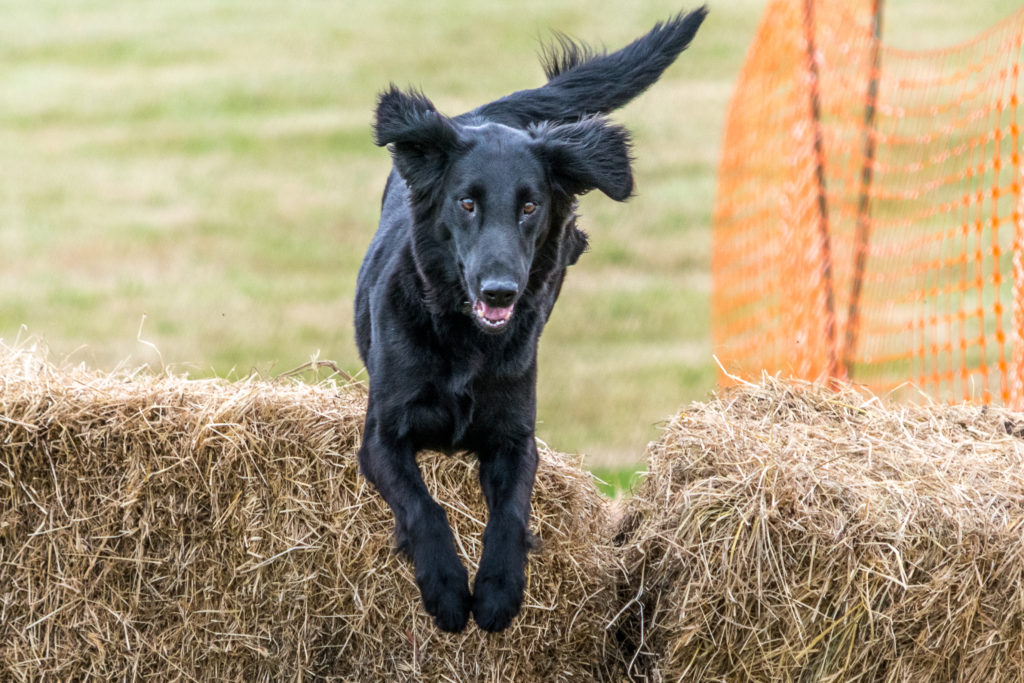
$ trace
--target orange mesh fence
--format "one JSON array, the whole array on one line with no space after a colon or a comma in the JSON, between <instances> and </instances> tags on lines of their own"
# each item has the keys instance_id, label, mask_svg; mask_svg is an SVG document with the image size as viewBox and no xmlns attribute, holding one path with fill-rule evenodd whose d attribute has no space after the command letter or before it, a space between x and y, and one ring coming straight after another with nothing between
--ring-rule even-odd
<instances>
[{"instance_id":1,"label":"orange mesh fence","mask_svg":"<svg viewBox=\"0 0 1024 683\"><path fill-rule=\"evenodd\" d=\"M881 0L776 0L768 3L728 112L714 219L712 322L715 353L729 374L752 377L765 370L811 379L848 378L881 393L912 385L939 400L974 399L1024 409L1024 232L1019 95L1024 9L965 45L940 51L906 52L883 44Z\"/></svg>"}]
</instances>

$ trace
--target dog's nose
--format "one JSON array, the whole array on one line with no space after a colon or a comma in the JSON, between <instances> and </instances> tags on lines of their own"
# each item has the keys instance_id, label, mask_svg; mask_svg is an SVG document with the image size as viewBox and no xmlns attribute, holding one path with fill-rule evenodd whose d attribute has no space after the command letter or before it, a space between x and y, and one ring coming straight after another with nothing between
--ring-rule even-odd
<instances>
[{"instance_id":1,"label":"dog's nose","mask_svg":"<svg viewBox=\"0 0 1024 683\"><path fill-rule=\"evenodd\" d=\"M518 286L514 282L506 280L485 280L481 286L481 296L484 302L489 306L497 308L505 308L512 304L518 292Z\"/></svg>"}]
</instances>

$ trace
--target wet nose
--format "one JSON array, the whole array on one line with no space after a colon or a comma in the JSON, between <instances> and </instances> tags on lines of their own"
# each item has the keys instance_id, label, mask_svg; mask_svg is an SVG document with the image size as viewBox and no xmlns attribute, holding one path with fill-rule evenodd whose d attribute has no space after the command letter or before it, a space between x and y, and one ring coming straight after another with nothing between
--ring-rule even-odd
<instances>
[{"instance_id":1,"label":"wet nose","mask_svg":"<svg viewBox=\"0 0 1024 683\"><path fill-rule=\"evenodd\" d=\"M503 308L507 307L513 303L518 292L518 287L516 283L508 280L485 280L481 285L481 297L488 306L499 308Z\"/></svg>"}]
</instances>

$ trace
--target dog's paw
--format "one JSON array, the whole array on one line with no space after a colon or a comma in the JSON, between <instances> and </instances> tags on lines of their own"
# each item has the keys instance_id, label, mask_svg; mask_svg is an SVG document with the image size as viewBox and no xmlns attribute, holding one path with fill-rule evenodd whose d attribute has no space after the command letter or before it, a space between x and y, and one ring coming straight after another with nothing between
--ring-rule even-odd
<instances>
[{"instance_id":1,"label":"dog's paw","mask_svg":"<svg viewBox=\"0 0 1024 683\"><path fill-rule=\"evenodd\" d=\"M472 600L468 587L468 576L464 567L457 560L454 565L447 563L432 562L421 571L416 571L416 577L426 611L432 616L437 627L444 631L454 633L463 631L468 621Z\"/></svg>"},{"instance_id":2,"label":"dog's paw","mask_svg":"<svg viewBox=\"0 0 1024 683\"><path fill-rule=\"evenodd\" d=\"M477 625L482 629L489 632L498 632L506 629L518 614L522 605L525 582L524 572L512 570L485 572L482 567L474 582L472 612Z\"/></svg>"}]
</instances>

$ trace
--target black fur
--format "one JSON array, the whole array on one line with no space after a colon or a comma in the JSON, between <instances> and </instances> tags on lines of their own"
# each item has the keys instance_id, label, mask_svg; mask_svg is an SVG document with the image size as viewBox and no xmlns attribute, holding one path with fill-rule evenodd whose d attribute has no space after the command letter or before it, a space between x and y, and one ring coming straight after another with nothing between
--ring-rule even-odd
<instances>
[{"instance_id":1,"label":"black fur","mask_svg":"<svg viewBox=\"0 0 1024 683\"><path fill-rule=\"evenodd\" d=\"M356 342L371 379L364 438L359 454L360 468L395 512L397 545L411 557L426 610L444 631L462 631L471 612L480 628L493 632L506 628L521 608L525 566L531 538L528 528L530 499L537 463L534 435L537 342L560 290L567 267L576 262L588 242L575 221L575 196L597 188L614 200L625 200L633 193L629 132L602 117L650 87L688 44L707 13L703 8L656 26L651 32L616 53L599 54L562 36L544 59L549 82L540 88L517 92L455 118L444 117L423 94L390 88L379 97L374 130L376 144L389 146L395 164L384 191L380 224L359 272L355 305ZM482 555L471 593L444 511L425 489L415 458L421 449L474 452L479 458L481 487L489 512Z\"/></svg>"}]
</instances>

